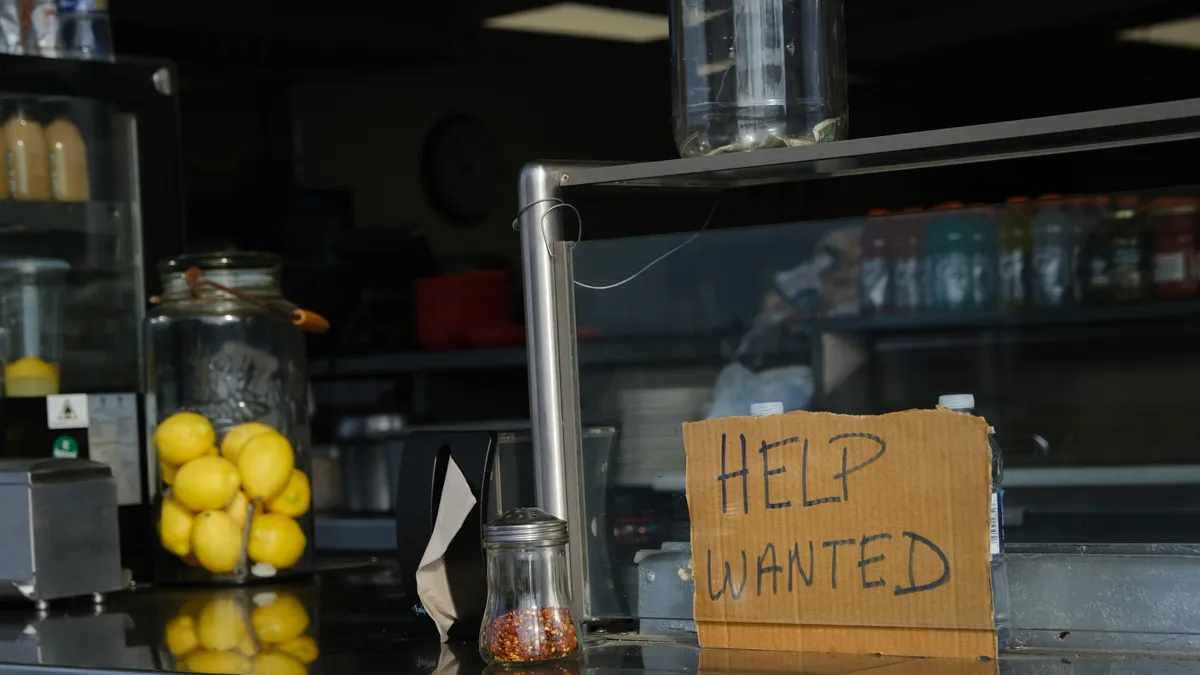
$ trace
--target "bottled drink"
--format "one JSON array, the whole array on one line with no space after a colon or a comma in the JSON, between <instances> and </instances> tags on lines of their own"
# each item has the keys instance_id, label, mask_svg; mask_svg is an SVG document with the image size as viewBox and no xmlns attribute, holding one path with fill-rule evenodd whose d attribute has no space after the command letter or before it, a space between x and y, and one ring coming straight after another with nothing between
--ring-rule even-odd
<instances>
[{"instance_id":1,"label":"bottled drink","mask_svg":"<svg viewBox=\"0 0 1200 675\"><path fill-rule=\"evenodd\" d=\"M1190 267L1196 253L1195 229L1197 217L1197 201L1188 197L1161 197L1152 201L1147 207L1149 223L1154 241L1153 276L1155 295L1160 298L1169 299L1190 298L1197 293L1197 279L1192 275Z\"/></svg>"},{"instance_id":2,"label":"bottled drink","mask_svg":"<svg viewBox=\"0 0 1200 675\"><path fill-rule=\"evenodd\" d=\"M112 61L114 57L111 24L107 9L107 0L59 0L58 7L61 51L66 57L78 59Z\"/></svg>"},{"instance_id":3,"label":"bottled drink","mask_svg":"<svg viewBox=\"0 0 1200 675\"><path fill-rule=\"evenodd\" d=\"M1112 301L1117 303L1136 302L1144 299L1148 295L1149 279L1149 245L1136 195L1126 195L1118 198L1117 207L1112 213L1112 223L1110 237L1111 264L1110 271Z\"/></svg>"},{"instance_id":4,"label":"bottled drink","mask_svg":"<svg viewBox=\"0 0 1200 675\"><path fill-rule=\"evenodd\" d=\"M1001 450L993 434L989 433L988 438L992 459L991 503L989 541L994 607L994 620L998 641L1001 647L1006 646L1011 638L1010 598L1006 563L1004 555L1003 516L1003 463ZM975 406L973 394L951 394L939 396L938 405L957 412L972 414Z\"/></svg>"},{"instance_id":5,"label":"bottled drink","mask_svg":"<svg viewBox=\"0 0 1200 675\"><path fill-rule=\"evenodd\" d=\"M1031 295L1030 286L1032 249L1032 224L1033 210L1028 198L1019 196L1010 198L999 219L998 230L1000 301L1002 308L1010 310L1020 310L1029 308Z\"/></svg>"},{"instance_id":6,"label":"bottled drink","mask_svg":"<svg viewBox=\"0 0 1200 675\"><path fill-rule=\"evenodd\" d=\"M891 248L890 241L895 234L891 230L895 223L885 217L888 211L881 209L874 209L867 213L869 217L861 233L860 247L862 252L861 273L861 305L864 314L870 315L883 313L891 304L892 285L891 281L892 269L889 253Z\"/></svg>"},{"instance_id":7,"label":"bottled drink","mask_svg":"<svg viewBox=\"0 0 1200 675\"><path fill-rule=\"evenodd\" d=\"M1112 284L1111 273L1111 231L1113 222L1113 212L1110 208L1110 200L1106 197L1098 197L1093 200L1096 217L1092 228L1087 234L1082 247L1078 269L1077 285L1082 291L1083 302L1094 305L1106 304L1111 301Z\"/></svg>"},{"instance_id":8,"label":"bottled drink","mask_svg":"<svg viewBox=\"0 0 1200 675\"><path fill-rule=\"evenodd\" d=\"M970 235L971 277L971 301L969 305L971 309L980 310L994 309L997 301L997 235L994 211L984 207L974 207L965 214Z\"/></svg>"},{"instance_id":9,"label":"bottled drink","mask_svg":"<svg viewBox=\"0 0 1200 675\"><path fill-rule=\"evenodd\" d=\"M892 297L894 310L900 314L910 314L918 312L924 304L923 281L922 243L925 229L924 218L920 210L915 208L903 210L892 224L894 230L891 253L893 289Z\"/></svg>"},{"instance_id":10,"label":"bottled drink","mask_svg":"<svg viewBox=\"0 0 1200 675\"><path fill-rule=\"evenodd\" d=\"M1032 223L1033 249L1033 297L1035 306L1042 308L1053 308L1062 306L1070 301L1071 249L1070 235L1071 225L1061 195L1045 195L1039 199L1038 209Z\"/></svg>"},{"instance_id":11,"label":"bottled drink","mask_svg":"<svg viewBox=\"0 0 1200 675\"><path fill-rule=\"evenodd\" d=\"M934 207L939 212L931 218L925 233L925 253L928 294L928 306L938 312L950 312L965 311L973 305L972 282L972 265L973 247L971 225L961 203L951 202Z\"/></svg>"},{"instance_id":12,"label":"bottled drink","mask_svg":"<svg viewBox=\"0 0 1200 675\"><path fill-rule=\"evenodd\" d=\"M1084 250L1091 235L1096 228L1101 208L1108 203L1106 197L1084 197L1080 196L1068 200L1067 214L1070 225L1069 239L1070 251L1070 267L1069 276L1071 284L1071 295L1076 304L1084 303L1085 289L1083 282Z\"/></svg>"}]
</instances>

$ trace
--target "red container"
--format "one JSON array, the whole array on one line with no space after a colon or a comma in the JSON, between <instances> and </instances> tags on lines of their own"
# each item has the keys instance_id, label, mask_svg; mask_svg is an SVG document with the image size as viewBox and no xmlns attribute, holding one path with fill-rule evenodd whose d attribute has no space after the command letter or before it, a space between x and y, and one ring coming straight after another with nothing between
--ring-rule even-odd
<instances>
[{"instance_id":1,"label":"red container","mask_svg":"<svg viewBox=\"0 0 1200 675\"><path fill-rule=\"evenodd\" d=\"M506 270L485 270L444 276L420 278L416 283L418 335L425 346L433 350L448 350L469 346L469 335L483 327L510 325L512 320L509 274Z\"/></svg>"},{"instance_id":2,"label":"red container","mask_svg":"<svg viewBox=\"0 0 1200 675\"><path fill-rule=\"evenodd\" d=\"M1197 200L1185 197L1164 197L1153 200L1147 207L1154 243L1153 274L1155 293L1158 297L1166 299L1189 298L1197 293L1197 278L1193 275L1192 265L1197 253L1195 238L1195 229L1197 221Z\"/></svg>"}]
</instances>

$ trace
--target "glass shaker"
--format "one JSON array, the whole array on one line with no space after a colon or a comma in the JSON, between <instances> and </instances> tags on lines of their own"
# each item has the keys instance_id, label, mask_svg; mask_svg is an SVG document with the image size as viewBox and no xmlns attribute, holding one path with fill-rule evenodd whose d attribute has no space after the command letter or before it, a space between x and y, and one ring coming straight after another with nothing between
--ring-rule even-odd
<instances>
[{"instance_id":1,"label":"glass shaker","mask_svg":"<svg viewBox=\"0 0 1200 675\"><path fill-rule=\"evenodd\" d=\"M566 557L568 530L566 522L536 508L522 508L508 511L484 527L483 540L487 563L488 595L479 640L480 653L489 664L520 665L551 662L576 656L580 650L579 630L571 610Z\"/></svg>"},{"instance_id":2,"label":"glass shaker","mask_svg":"<svg viewBox=\"0 0 1200 675\"><path fill-rule=\"evenodd\" d=\"M304 330L321 332L329 327L321 317L300 309L281 297L279 257L260 253L215 253L182 256L159 263L164 292L147 319L148 370L153 404L146 418L156 425L153 438L158 460L158 489L154 499L159 539L156 574L159 581L211 581L240 583L250 579L311 570L313 521L311 511L309 403Z\"/></svg>"},{"instance_id":3,"label":"glass shaker","mask_svg":"<svg viewBox=\"0 0 1200 675\"><path fill-rule=\"evenodd\" d=\"M847 76L843 0L671 0L671 15L673 122L676 145L682 157L705 156L729 152L797 146L846 138L847 129Z\"/></svg>"},{"instance_id":4,"label":"glass shaker","mask_svg":"<svg viewBox=\"0 0 1200 675\"><path fill-rule=\"evenodd\" d=\"M5 395L9 397L40 397L59 393L60 364L63 357L62 304L69 263L55 259L17 258L0 261L0 319L3 325Z\"/></svg>"}]
</instances>

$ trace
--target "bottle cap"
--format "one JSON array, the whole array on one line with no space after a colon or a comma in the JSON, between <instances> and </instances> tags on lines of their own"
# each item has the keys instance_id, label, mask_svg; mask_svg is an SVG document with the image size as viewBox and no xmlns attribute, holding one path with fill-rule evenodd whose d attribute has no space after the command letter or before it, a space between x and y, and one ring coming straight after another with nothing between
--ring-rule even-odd
<instances>
[{"instance_id":1,"label":"bottle cap","mask_svg":"<svg viewBox=\"0 0 1200 675\"><path fill-rule=\"evenodd\" d=\"M975 405L973 394L945 394L940 396L937 405L957 411L966 411L973 410Z\"/></svg>"}]
</instances>

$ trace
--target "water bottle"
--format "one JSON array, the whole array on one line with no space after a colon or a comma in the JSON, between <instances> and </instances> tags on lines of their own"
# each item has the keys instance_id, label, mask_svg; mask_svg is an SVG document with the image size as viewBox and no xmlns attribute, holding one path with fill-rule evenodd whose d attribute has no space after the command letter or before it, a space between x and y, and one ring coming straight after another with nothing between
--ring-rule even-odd
<instances>
[{"instance_id":1,"label":"water bottle","mask_svg":"<svg viewBox=\"0 0 1200 675\"><path fill-rule=\"evenodd\" d=\"M999 647L1004 648L1009 644L1011 637L1010 598L1006 565L1004 554L1003 521L1003 491L1002 484L1003 466L1001 450L993 434L989 433L988 440L992 456L992 472L989 537L989 545L991 556L991 573L994 603L994 620ZM953 411L970 414L975 406L973 394L940 395L938 404Z\"/></svg>"},{"instance_id":2,"label":"water bottle","mask_svg":"<svg viewBox=\"0 0 1200 675\"><path fill-rule=\"evenodd\" d=\"M60 40L60 48L63 55L69 58L110 61L114 60L111 24L107 9L107 0L58 0Z\"/></svg>"}]
</instances>

